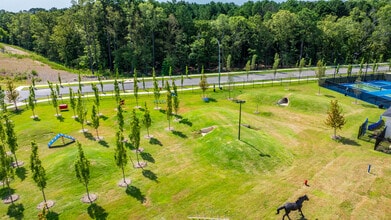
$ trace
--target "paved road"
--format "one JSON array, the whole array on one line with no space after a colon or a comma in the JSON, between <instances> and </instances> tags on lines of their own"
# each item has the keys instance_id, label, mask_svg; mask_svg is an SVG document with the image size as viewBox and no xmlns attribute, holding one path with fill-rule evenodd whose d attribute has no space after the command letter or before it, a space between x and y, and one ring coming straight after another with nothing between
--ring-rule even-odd
<instances>
[{"instance_id":1,"label":"paved road","mask_svg":"<svg viewBox=\"0 0 391 220\"><path fill-rule=\"evenodd\" d=\"M266 74L258 71L259 72L251 72L248 76L242 72L238 76L238 72L222 73L220 75L220 83L221 87L228 83L229 79L228 75L232 74L232 78L235 83L259 81L267 80L271 80L274 78L274 74L270 73ZM294 71L287 69L280 69L274 79L278 80L290 78L302 78L302 79L315 76L315 70L303 70L300 75L299 71ZM50 97L50 89L45 86L37 86L35 93L37 99L48 98ZM73 83L63 83L59 93L65 95L69 94L69 87L75 92L78 91L78 81ZM183 86L194 86L194 88L198 88L198 84L200 80L199 77L188 78L184 77ZM22 102L28 99L29 92L27 86L18 88L20 94L19 101ZM122 87L122 83L119 85L121 90L124 88L127 91L132 91L134 86L132 79L125 79ZM91 83L97 83L97 81L83 81L82 92L85 93L93 93ZM103 88L104 92L112 92L114 89L113 80L104 80ZM210 85L215 85L218 89L218 74L208 74L208 79L207 80ZM145 88L153 88L153 83L150 77L145 79ZM333 75L335 72L335 68L329 67L326 70L326 75ZM181 81L180 77L173 77L177 86L181 86ZM380 66L377 71L388 71L390 67L386 66ZM144 89L140 77L139 79L138 86L140 90ZM341 68L339 71L340 74L344 74L347 72L347 68ZM359 72L359 67L354 67L352 71L353 74ZM161 85L161 79L159 76L158 81L160 87ZM372 67L368 67L368 72L372 71ZM98 84L99 91L101 88L99 84ZM168 77L164 78L168 80ZM365 67L363 71L365 72Z\"/></svg>"}]
</instances>

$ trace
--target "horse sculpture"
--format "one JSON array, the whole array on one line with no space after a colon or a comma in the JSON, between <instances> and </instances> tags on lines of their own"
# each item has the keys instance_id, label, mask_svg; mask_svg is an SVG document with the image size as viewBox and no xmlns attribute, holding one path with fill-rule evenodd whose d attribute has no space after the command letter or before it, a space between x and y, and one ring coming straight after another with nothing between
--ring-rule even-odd
<instances>
[{"instance_id":1,"label":"horse sculpture","mask_svg":"<svg viewBox=\"0 0 391 220\"><path fill-rule=\"evenodd\" d=\"M286 203L282 206L277 209L277 213L275 214L279 214L280 210L284 209L285 211L285 215L284 213L283 218L284 220L286 215L290 220L289 214L291 211L298 210L301 214L304 219L304 215L301 209L302 207L303 202L307 200L308 202L309 198L308 199L307 195L304 195L304 196L299 197L297 201L294 203Z\"/></svg>"}]
</instances>

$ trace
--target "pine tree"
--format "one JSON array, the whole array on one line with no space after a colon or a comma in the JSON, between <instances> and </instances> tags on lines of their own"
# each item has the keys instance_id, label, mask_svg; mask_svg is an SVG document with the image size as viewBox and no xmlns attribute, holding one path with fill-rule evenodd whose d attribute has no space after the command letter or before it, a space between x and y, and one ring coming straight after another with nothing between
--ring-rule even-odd
<instances>
[{"instance_id":1,"label":"pine tree","mask_svg":"<svg viewBox=\"0 0 391 220\"><path fill-rule=\"evenodd\" d=\"M30 169L32 173L32 177L34 181L37 185L40 190L41 190L44 201L45 208L48 209L50 208L47 205L47 201L44 190L46 188L47 180L46 173L44 167L43 167L38 155L38 148L37 144L33 141L31 143L30 168Z\"/></svg>"},{"instance_id":2,"label":"pine tree","mask_svg":"<svg viewBox=\"0 0 391 220\"><path fill-rule=\"evenodd\" d=\"M331 100L330 102L330 106L327 113L328 115L325 121L325 124L330 127L334 129L334 132L333 139L338 139L336 132L337 129L343 129L341 128L345 125L346 121L343 114L342 113L342 108L339 106L338 101L339 100Z\"/></svg>"}]
</instances>

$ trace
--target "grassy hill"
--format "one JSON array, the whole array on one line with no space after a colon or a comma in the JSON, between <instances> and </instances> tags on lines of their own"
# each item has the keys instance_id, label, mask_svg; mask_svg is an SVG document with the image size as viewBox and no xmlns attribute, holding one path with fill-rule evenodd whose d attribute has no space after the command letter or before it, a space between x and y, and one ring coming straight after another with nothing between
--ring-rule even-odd
<instances>
[{"instance_id":1,"label":"grassy hill","mask_svg":"<svg viewBox=\"0 0 391 220\"><path fill-rule=\"evenodd\" d=\"M384 110L363 103L355 104L351 98L323 89L321 95L317 95L318 85L312 84L238 89L233 90L234 97L247 101L242 106L242 123L251 127L241 127L241 141L237 140L239 105L227 99L228 91L208 92L213 101L208 103L201 101L201 91L180 92L181 107L179 113L181 121L171 123L175 130L167 131L168 124L165 113L155 110L152 96L141 96L139 102L146 102L151 112L153 123L150 132L154 137L152 141L142 138L140 145L144 148L143 159L149 163L145 170L137 169L128 164L125 172L132 181L129 191L116 185L121 178L121 171L114 163L115 135L117 128L114 98L102 97L101 104L102 119L99 134L104 137L104 142L99 143L94 140L95 130L88 125L89 132L85 134L80 133L81 125L71 118L73 111L62 112L63 120L54 118L55 111L50 104L39 103L36 110L40 121L31 120L31 110L26 109L16 114L11 114L18 137L19 149L16 156L27 164L20 169L11 186L21 197L16 203L23 207L21 214L27 219L35 218L39 211L35 208L42 200L41 193L33 182L28 166L31 141L35 140L39 146L39 154L48 175L47 198L55 201L52 219L89 219L93 215L97 219L186 219L190 216L221 217L232 219L280 219L283 215L275 216L276 208L288 201L294 201L303 194L307 194L311 201L305 201L303 211L307 219L386 219L390 214L387 204L391 203L390 188L390 156L373 150L373 144L356 139L358 127L367 117L374 122ZM77 146L73 144L64 147L49 149L46 144L58 133L69 134L81 142L87 157L91 162L91 176L90 191L99 195L95 205L83 204L79 200L85 192L83 185L76 180L73 166L77 153ZM332 130L323 125L331 99L338 99L344 111L347 122L342 131L337 131L344 139L340 142L331 140ZM135 103L134 96L125 96L125 134L129 134L129 118ZM276 100L289 95L290 105L286 107L275 106ZM10 206L2 204L0 210L2 218L7 218ZM203 137L198 130L215 125L213 131ZM85 100L90 116L93 100L89 98ZM368 164L372 164L373 174L366 173ZM304 179L309 179L310 188L303 185ZM136 155L128 149L128 153L134 161ZM298 213L291 213L291 218L299 218ZM142 126L142 137L146 134L146 129ZM139 117L143 115L143 110L137 110ZM253 114L258 107L260 114ZM5 194L4 188L0 193Z\"/></svg>"}]
</instances>

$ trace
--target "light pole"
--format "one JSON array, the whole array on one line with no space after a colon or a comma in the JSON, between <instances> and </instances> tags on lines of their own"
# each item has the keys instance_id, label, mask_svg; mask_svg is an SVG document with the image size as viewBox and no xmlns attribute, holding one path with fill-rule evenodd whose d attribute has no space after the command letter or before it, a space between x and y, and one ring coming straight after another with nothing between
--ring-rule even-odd
<instances>
[{"instance_id":1,"label":"light pole","mask_svg":"<svg viewBox=\"0 0 391 220\"><path fill-rule=\"evenodd\" d=\"M221 60L220 55L220 42L221 41L217 40L218 46L218 86L220 90L221 88L220 83L220 79L221 77L220 78L221 67L221 63L220 58Z\"/></svg>"},{"instance_id":2,"label":"light pole","mask_svg":"<svg viewBox=\"0 0 391 220\"><path fill-rule=\"evenodd\" d=\"M245 100L236 100L236 103L239 103L240 107L239 112L239 118L238 133L238 140L240 140L241 123L241 108L242 104L246 102Z\"/></svg>"}]
</instances>

